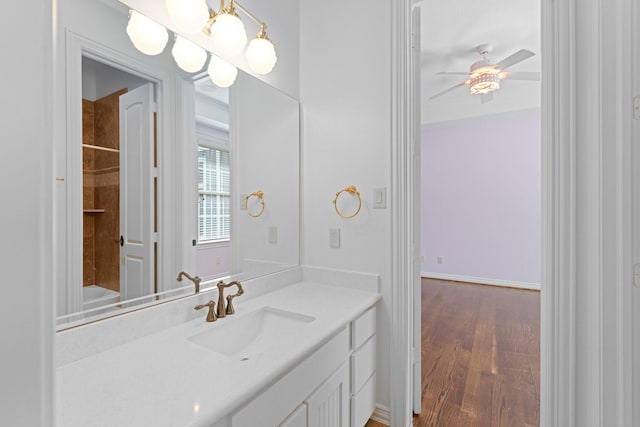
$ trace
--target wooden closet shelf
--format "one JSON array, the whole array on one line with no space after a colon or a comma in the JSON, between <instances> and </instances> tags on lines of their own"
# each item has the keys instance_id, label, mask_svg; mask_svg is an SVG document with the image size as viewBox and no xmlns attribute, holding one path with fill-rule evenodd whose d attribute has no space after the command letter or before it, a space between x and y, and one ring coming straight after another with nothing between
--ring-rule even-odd
<instances>
[{"instance_id":1,"label":"wooden closet shelf","mask_svg":"<svg viewBox=\"0 0 640 427\"><path fill-rule=\"evenodd\" d=\"M119 149L110 148L106 147L99 146L87 144L82 144L82 147L85 148L92 149L109 152L118 153L120 152Z\"/></svg>"}]
</instances>

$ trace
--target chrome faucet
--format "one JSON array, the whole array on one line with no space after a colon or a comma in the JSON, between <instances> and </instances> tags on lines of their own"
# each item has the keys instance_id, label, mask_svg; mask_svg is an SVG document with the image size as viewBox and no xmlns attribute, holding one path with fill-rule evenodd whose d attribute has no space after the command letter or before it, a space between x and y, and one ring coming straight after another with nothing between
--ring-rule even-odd
<instances>
[{"instance_id":1,"label":"chrome faucet","mask_svg":"<svg viewBox=\"0 0 640 427\"><path fill-rule=\"evenodd\" d=\"M209 308L208 313L206 319L207 322L211 322L216 321L217 318L215 312L215 301L211 300L206 304L201 305L197 305L193 308L196 310L200 310L206 307L208 307Z\"/></svg>"},{"instance_id":2,"label":"chrome faucet","mask_svg":"<svg viewBox=\"0 0 640 427\"><path fill-rule=\"evenodd\" d=\"M182 281L182 277L184 276L186 277L194 283L195 287L195 292L197 295L200 291L200 285L201 279L197 276L193 277L186 273L187 272L182 271L178 275L176 280L180 282Z\"/></svg>"},{"instance_id":3,"label":"chrome faucet","mask_svg":"<svg viewBox=\"0 0 640 427\"><path fill-rule=\"evenodd\" d=\"M232 299L237 296L241 296L244 292L243 288L240 282L235 281L225 284L223 280L217 283L218 291L218 295L217 314L218 318L222 318L229 315L236 313L232 304ZM224 296L224 288L229 287L235 285L238 289L237 294L226 296L227 303L225 309Z\"/></svg>"}]
</instances>

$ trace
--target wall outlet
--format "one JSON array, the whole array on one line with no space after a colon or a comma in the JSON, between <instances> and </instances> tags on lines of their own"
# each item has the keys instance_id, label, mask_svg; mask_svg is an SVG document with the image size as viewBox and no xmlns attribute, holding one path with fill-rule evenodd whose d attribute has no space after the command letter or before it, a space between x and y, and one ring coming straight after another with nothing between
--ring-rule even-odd
<instances>
[{"instance_id":1,"label":"wall outlet","mask_svg":"<svg viewBox=\"0 0 640 427\"><path fill-rule=\"evenodd\" d=\"M424 256L421 256L420 259L421 263L424 263Z\"/></svg>"},{"instance_id":2,"label":"wall outlet","mask_svg":"<svg viewBox=\"0 0 640 427\"><path fill-rule=\"evenodd\" d=\"M215 260L216 265L219 265L221 263L221 259L220 257L216 257Z\"/></svg>"},{"instance_id":3,"label":"wall outlet","mask_svg":"<svg viewBox=\"0 0 640 427\"><path fill-rule=\"evenodd\" d=\"M338 228L330 228L329 231L329 247L332 248L340 248L340 229Z\"/></svg>"},{"instance_id":4,"label":"wall outlet","mask_svg":"<svg viewBox=\"0 0 640 427\"><path fill-rule=\"evenodd\" d=\"M443 264L443 258L442 256L438 256L437 259L437 264Z\"/></svg>"}]
</instances>

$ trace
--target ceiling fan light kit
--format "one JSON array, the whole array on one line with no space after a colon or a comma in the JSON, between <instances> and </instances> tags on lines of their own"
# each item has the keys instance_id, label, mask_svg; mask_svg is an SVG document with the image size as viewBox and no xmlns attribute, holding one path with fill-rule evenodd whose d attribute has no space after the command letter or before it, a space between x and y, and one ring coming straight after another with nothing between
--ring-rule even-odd
<instances>
[{"instance_id":1,"label":"ceiling fan light kit","mask_svg":"<svg viewBox=\"0 0 640 427\"><path fill-rule=\"evenodd\" d=\"M534 53L526 49L522 49L511 55L499 62L495 63L488 59L488 55L491 50L491 46L487 44L483 44L476 48L477 52L484 57L482 59L472 64L468 73L460 72L441 72L437 74L467 74L469 79L434 95L429 98L432 99L439 97L449 92L458 87L465 86L469 86L469 93L473 95L482 95L482 101L483 103L493 98L485 96L492 92L500 89L502 79L509 78L515 80L539 80L539 73L510 73L503 70L535 55Z\"/></svg>"},{"instance_id":2,"label":"ceiling fan light kit","mask_svg":"<svg viewBox=\"0 0 640 427\"><path fill-rule=\"evenodd\" d=\"M471 78L469 81L469 89L471 94L484 94L500 89L500 83L501 79L499 71L492 67L484 66L475 70L472 69Z\"/></svg>"}]
</instances>

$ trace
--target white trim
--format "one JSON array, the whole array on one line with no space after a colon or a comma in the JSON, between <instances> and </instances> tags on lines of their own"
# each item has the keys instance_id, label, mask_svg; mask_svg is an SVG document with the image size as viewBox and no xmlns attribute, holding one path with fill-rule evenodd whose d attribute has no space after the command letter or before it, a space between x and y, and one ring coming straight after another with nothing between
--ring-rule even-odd
<instances>
[{"instance_id":1,"label":"white trim","mask_svg":"<svg viewBox=\"0 0 640 427\"><path fill-rule=\"evenodd\" d=\"M633 119L633 114L627 114L633 107L633 97L638 94L638 73L640 61L637 26L640 21L638 2L626 0L620 7L618 14L624 18L618 31L619 51L623 78L618 82L623 86L618 88L618 116L622 121L622 143L617 152L619 189L618 223L619 257L618 275L620 288L617 303L619 308L617 321L620 326L618 334L618 353L621 359L617 371L618 388L617 395L617 414L619 425L640 425L640 419L634 402L638 402L638 389L633 386L638 377L637 359L634 355L634 342L640 331L634 322L634 302L633 265L638 256L633 245L637 235L635 220L639 214L634 207L638 202L634 200L638 195L638 188L635 184L639 178L634 166L640 164L637 151L633 142L637 140L640 122Z\"/></svg>"},{"instance_id":2,"label":"white trim","mask_svg":"<svg viewBox=\"0 0 640 427\"><path fill-rule=\"evenodd\" d=\"M540 290L542 286L538 283L531 283L514 281L510 281L498 279L483 278L436 273L426 272L422 272L422 277L425 278L454 281L502 287L506 287L533 290Z\"/></svg>"},{"instance_id":3,"label":"white trim","mask_svg":"<svg viewBox=\"0 0 640 427\"><path fill-rule=\"evenodd\" d=\"M391 425L398 427L412 426L412 338L413 312L412 297L413 293L410 273L412 269L411 214L413 210L413 204L417 202L410 191L412 178L410 165L412 154L410 144L413 122L420 118L410 116L414 96L418 96L409 89L411 38L410 30L411 14L411 0L391 2L391 114L391 187L390 202L391 258L390 347L389 373L390 377L389 399Z\"/></svg>"},{"instance_id":4,"label":"white trim","mask_svg":"<svg viewBox=\"0 0 640 427\"><path fill-rule=\"evenodd\" d=\"M575 81L572 77L576 75L575 54L575 30L576 0L559 1L542 0L541 25L543 66L542 71L542 106L541 111L542 133L542 255L541 304L541 371L540 426L573 427L575 410L575 258L575 160L576 154Z\"/></svg>"},{"instance_id":5,"label":"white trim","mask_svg":"<svg viewBox=\"0 0 640 427\"><path fill-rule=\"evenodd\" d=\"M390 426L391 418L389 408L383 405L377 404L376 403L376 407L370 419L388 426Z\"/></svg>"}]
</instances>

